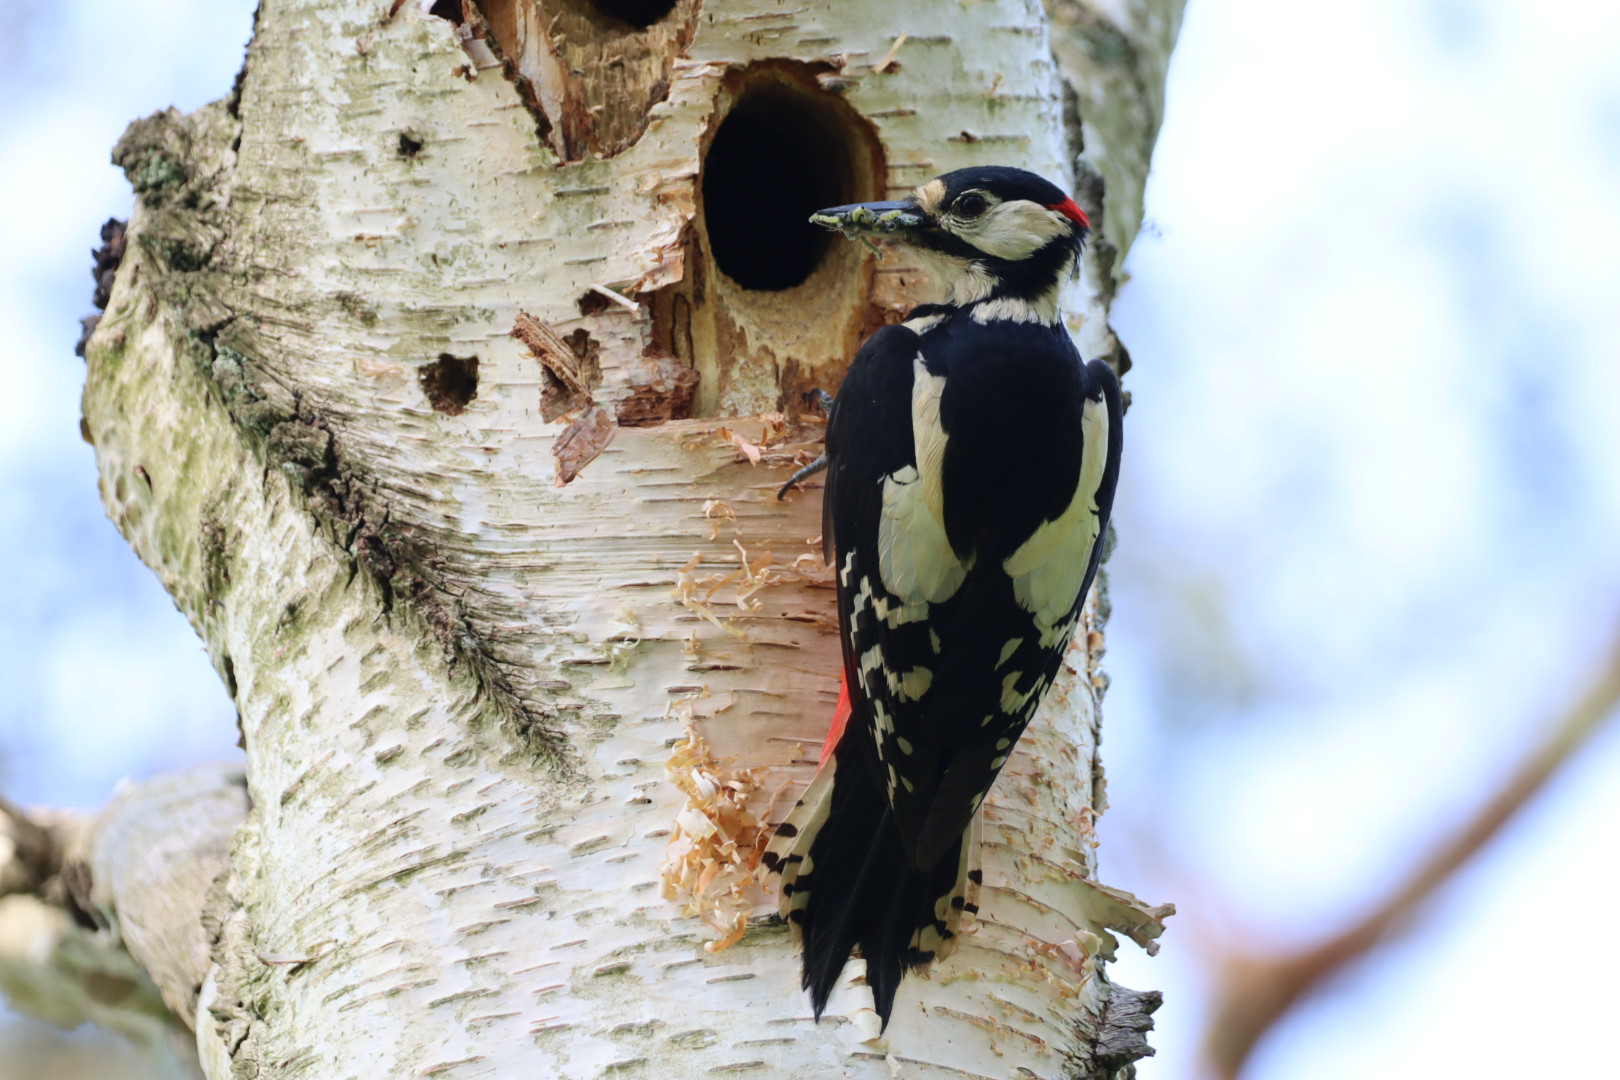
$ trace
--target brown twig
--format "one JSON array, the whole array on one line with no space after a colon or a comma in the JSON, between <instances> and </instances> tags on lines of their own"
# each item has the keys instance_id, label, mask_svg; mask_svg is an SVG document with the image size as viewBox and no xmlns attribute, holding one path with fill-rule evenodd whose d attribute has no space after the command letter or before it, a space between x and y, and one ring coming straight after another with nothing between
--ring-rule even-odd
<instances>
[{"instance_id":1,"label":"brown twig","mask_svg":"<svg viewBox=\"0 0 1620 1080\"><path fill-rule=\"evenodd\" d=\"M1207 1033L1204 1051L1209 1074L1226 1080L1238 1078L1258 1041L1289 1010L1328 979L1408 927L1419 908L1496 835L1602 727L1620 704L1620 642L1617 638L1602 671L1541 744L1534 748L1498 791L1459 832L1440 843L1408 878L1359 922L1315 945L1285 956L1234 955L1226 961L1218 992L1219 1005Z\"/></svg>"},{"instance_id":2,"label":"brown twig","mask_svg":"<svg viewBox=\"0 0 1620 1080\"><path fill-rule=\"evenodd\" d=\"M883 57L872 69L873 73L881 74L892 67L899 68L895 63L895 59L901 47L908 39L909 35L903 32L896 37L890 48Z\"/></svg>"},{"instance_id":3,"label":"brown twig","mask_svg":"<svg viewBox=\"0 0 1620 1080\"><path fill-rule=\"evenodd\" d=\"M38 892L45 881L60 870L60 852L57 840L48 829L35 822L32 817L0 795L0 895L16 892Z\"/></svg>"}]
</instances>

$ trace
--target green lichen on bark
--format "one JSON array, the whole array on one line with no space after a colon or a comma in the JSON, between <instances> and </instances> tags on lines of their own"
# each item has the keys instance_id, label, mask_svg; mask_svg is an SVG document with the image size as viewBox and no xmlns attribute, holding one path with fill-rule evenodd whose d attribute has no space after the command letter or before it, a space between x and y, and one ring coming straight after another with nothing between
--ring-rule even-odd
<instances>
[{"instance_id":1,"label":"green lichen on bark","mask_svg":"<svg viewBox=\"0 0 1620 1080\"><path fill-rule=\"evenodd\" d=\"M126 271L131 285L91 343L87 399L116 374L130 336L157 324L173 327L197 380L177 405L189 420L175 431L202 426L208 410L223 412L242 449L288 480L329 541L379 590L380 607L388 617L418 620L455 670L475 678L486 706L534 752L557 766L566 761L562 738L543 706L524 700L465 612L435 572L435 554L395 521L361 462L344 453L343 440L313 403L268 382L254 352L262 340L250 302L242 302L244 273L232 260L230 187L240 121L220 102L185 116L171 109L132 123L112 154L137 192L139 210L130 230L134 254ZM198 505L198 492L166 491L153 511L172 521L159 527L157 550L146 555L206 640L212 612L229 586L219 501ZM121 527L149 512L126 488L110 499ZM335 300L361 322L375 320L375 308L358 296ZM144 293L145 303L137 311L131 293Z\"/></svg>"},{"instance_id":2,"label":"green lichen on bark","mask_svg":"<svg viewBox=\"0 0 1620 1080\"><path fill-rule=\"evenodd\" d=\"M1105 266L1118 273L1117 257L1128 253L1143 221L1143 195L1151 157L1164 111L1165 76L1186 0L1149 0L1120 9L1088 0L1044 0L1051 23L1051 40L1055 60L1078 98L1076 118L1091 132L1085 148L1091 171L1106 183L1108 197L1099 232L1112 246Z\"/></svg>"},{"instance_id":3,"label":"green lichen on bark","mask_svg":"<svg viewBox=\"0 0 1620 1080\"><path fill-rule=\"evenodd\" d=\"M210 603L220 603L230 585L231 546L226 520L216 501L204 506L198 537L199 548L202 554L203 590Z\"/></svg>"},{"instance_id":4,"label":"green lichen on bark","mask_svg":"<svg viewBox=\"0 0 1620 1080\"><path fill-rule=\"evenodd\" d=\"M199 189L190 183L195 178L189 167L198 163L193 151L193 127L182 114L171 108L132 123L113 150L112 162L124 170L136 194L148 208L161 207L175 202L194 207L198 205Z\"/></svg>"}]
</instances>

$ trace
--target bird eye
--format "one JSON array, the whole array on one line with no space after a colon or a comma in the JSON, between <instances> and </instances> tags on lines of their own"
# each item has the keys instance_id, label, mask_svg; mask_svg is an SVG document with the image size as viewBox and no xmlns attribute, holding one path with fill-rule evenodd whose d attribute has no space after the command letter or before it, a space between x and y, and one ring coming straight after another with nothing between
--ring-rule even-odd
<instances>
[{"instance_id":1,"label":"bird eye","mask_svg":"<svg viewBox=\"0 0 1620 1080\"><path fill-rule=\"evenodd\" d=\"M956 216L963 219L973 219L982 215L988 209L988 204L983 195L975 192L969 192L958 198L954 205L954 211Z\"/></svg>"}]
</instances>

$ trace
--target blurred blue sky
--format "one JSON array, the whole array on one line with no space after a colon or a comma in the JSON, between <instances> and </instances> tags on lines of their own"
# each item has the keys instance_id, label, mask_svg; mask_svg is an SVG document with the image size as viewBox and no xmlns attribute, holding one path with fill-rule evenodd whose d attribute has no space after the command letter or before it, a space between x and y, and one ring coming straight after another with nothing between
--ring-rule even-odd
<instances>
[{"instance_id":1,"label":"blurred blue sky","mask_svg":"<svg viewBox=\"0 0 1620 1080\"><path fill-rule=\"evenodd\" d=\"M1192 0L1175 60L1147 204L1152 227L1133 251L1115 319L1136 360L1114 582L1104 754L1113 808L1103 822L1105 880L1182 906L1158 959L1130 956L1114 973L1123 983L1168 990L1147 1078L1188 1076L1207 1013L1200 998L1214 951L1247 942L1265 952L1308 941L1361 911L1485 796L1592 675L1620 622L1620 14L1614 7L1572 2L1402 0L1318 6L1270 0ZM1342 981L1279 1029L1254 1062L1253 1077L1510 1076L1529 1065L1503 1037L1540 994L1555 994L1568 1019L1529 1056L1546 1075L1592 1076L1615 999L1606 975L1620 962L1620 935L1606 913L1620 880L1610 859L1620 827L1620 737L1611 732L1438 901L1410 938Z\"/></svg>"},{"instance_id":2,"label":"blurred blue sky","mask_svg":"<svg viewBox=\"0 0 1620 1080\"><path fill-rule=\"evenodd\" d=\"M0 560L11 586L0 612L0 790L20 803L94 807L106 801L117 781L201 761L237 757L234 709L191 629L152 574L141 565L100 509L92 451L77 434L84 365L73 353L78 318L90 312L89 252L106 217L127 217L133 198L121 172L109 164L110 149L130 120L173 105L191 110L228 92L251 29L252 0L70 0L52 5L0 0L0 242L0 369L10 410L0 430ZM56 1076L155 1077L154 1066L125 1052L120 1071L105 1057L120 1040L86 1031L67 1044L43 1025L11 1016L0 1002L0 1080L53 1080Z\"/></svg>"},{"instance_id":3,"label":"blurred blue sky","mask_svg":"<svg viewBox=\"0 0 1620 1080\"><path fill-rule=\"evenodd\" d=\"M1357 912L1485 795L1592 672L1620 616L1620 7L1565 0L1366 0L1352 6L1257 0L1191 0L1148 197L1150 225L1131 256L1115 319L1136 360L1113 586L1105 755L1113 807L1102 823L1105 880L1181 907L1158 958L1124 955L1115 977L1168 993L1144 1080L1191 1077L1212 951L1234 940L1275 947L1305 940ZM189 626L102 516L90 449L78 439L77 318L89 311L89 254L102 219L127 215L131 194L107 154L128 120L172 104L190 110L228 90L249 32L252 0L73 0L56 6L0 4L0 320L10 413L0 429L0 559L15 584L0 615L0 786L22 802L97 806L120 778L235 754L233 711ZM1620 879L1611 857L1620 825L1620 735L1610 732L1441 898L1412 935L1299 1012L1259 1052L1254 1078L1454 1076L1593 1075L1615 1001L1605 973L1620 968L1620 931L1609 913ZM1557 996L1558 1031L1534 1031L1545 993Z\"/></svg>"},{"instance_id":4,"label":"blurred blue sky","mask_svg":"<svg viewBox=\"0 0 1620 1080\"><path fill-rule=\"evenodd\" d=\"M99 503L92 452L77 434L84 363L72 355L79 317L90 312L89 252L106 217L127 217L133 200L126 180L109 162L110 149L130 120L169 106L195 108L228 92L251 28L252 0L75 0L58 5L0 3L0 85L8 105L0 115L0 320L7 329L0 359L12 408L0 431L0 561L14 584L0 620L0 787L16 800L88 807L104 803L118 779L235 753L234 710L186 621L106 519Z\"/></svg>"}]
</instances>

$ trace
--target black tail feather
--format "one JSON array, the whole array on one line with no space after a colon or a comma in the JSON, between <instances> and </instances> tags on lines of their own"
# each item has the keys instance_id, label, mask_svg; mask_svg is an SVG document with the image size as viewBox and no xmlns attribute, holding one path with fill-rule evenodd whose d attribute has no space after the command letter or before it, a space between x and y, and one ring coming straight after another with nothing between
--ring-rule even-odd
<instances>
[{"instance_id":1,"label":"black tail feather","mask_svg":"<svg viewBox=\"0 0 1620 1080\"><path fill-rule=\"evenodd\" d=\"M802 907L792 913L803 940L803 987L810 992L815 1014L819 1019L852 951L858 947L866 961L867 980L884 1027L889 1021L897 989L905 973L931 963L943 941L954 935L937 916L940 903L947 902L959 885L961 839L928 871L916 870L910 863L883 793L871 780L865 768L842 744L827 818L811 839L806 853L810 871L800 870L793 893L808 892Z\"/></svg>"}]
</instances>

